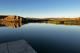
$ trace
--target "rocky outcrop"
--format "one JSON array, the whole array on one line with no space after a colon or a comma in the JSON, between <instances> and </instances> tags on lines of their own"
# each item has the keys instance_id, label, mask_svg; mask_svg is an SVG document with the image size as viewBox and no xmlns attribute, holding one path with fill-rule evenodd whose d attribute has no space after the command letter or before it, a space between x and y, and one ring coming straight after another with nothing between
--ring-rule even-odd
<instances>
[{"instance_id":1,"label":"rocky outcrop","mask_svg":"<svg viewBox=\"0 0 80 53\"><path fill-rule=\"evenodd\" d=\"M1 14L0 19L0 26L5 26L9 27L14 28L20 27L22 24L22 17L18 16L2 16Z\"/></svg>"},{"instance_id":2,"label":"rocky outcrop","mask_svg":"<svg viewBox=\"0 0 80 53\"><path fill-rule=\"evenodd\" d=\"M22 21L22 17L18 16L0 16L0 21L12 21L10 22L15 21L17 21L21 22Z\"/></svg>"}]
</instances>

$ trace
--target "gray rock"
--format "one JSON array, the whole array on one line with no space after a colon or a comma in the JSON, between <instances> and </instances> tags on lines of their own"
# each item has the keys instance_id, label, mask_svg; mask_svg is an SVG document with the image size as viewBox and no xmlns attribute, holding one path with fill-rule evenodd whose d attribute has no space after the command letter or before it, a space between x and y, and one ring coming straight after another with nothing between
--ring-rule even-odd
<instances>
[{"instance_id":1,"label":"gray rock","mask_svg":"<svg viewBox=\"0 0 80 53\"><path fill-rule=\"evenodd\" d=\"M0 45L0 53L38 53L24 40L17 40L19 41L7 42L9 43L4 43Z\"/></svg>"}]
</instances>

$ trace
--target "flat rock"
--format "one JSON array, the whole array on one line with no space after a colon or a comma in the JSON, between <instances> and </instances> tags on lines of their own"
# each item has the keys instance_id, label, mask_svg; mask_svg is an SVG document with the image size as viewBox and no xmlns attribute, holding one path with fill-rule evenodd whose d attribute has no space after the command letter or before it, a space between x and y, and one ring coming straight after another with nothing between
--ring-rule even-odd
<instances>
[{"instance_id":1,"label":"flat rock","mask_svg":"<svg viewBox=\"0 0 80 53\"><path fill-rule=\"evenodd\" d=\"M0 53L38 53L24 40L17 40L19 41L14 41L1 44L0 45Z\"/></svg>"}]
</instances>

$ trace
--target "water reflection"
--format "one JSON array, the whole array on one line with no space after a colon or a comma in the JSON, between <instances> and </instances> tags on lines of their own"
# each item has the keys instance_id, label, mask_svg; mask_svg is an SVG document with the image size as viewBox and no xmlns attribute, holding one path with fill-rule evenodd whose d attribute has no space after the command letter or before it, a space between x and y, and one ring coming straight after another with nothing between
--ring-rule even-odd
<instances>
[{"instance_id":1,"label":"water reflection","mask_svg":"<svg viewBox=\"0 0 80 53\"><path fill-rule=\"evenodd\" d=\"M4 21L0 22L0 26L5 28L0 28L0 43L11 41L22 39L26 40L38 53L75 53L73 52L78 53L80 53L80 27L68 26L69 27L63 25L76 25L76 26L80 25L79 22L80 21L52 21L54 20L50 21L52 20L42 21L34 21L26 20L21 22L19 21L20 22L13 21L15 22L6 22L8 21L2 22ZM6 27L19 28L15 29L12 29L6 28ZM57 24L57 26L53 25L56 24ZM20 28L17 27L21 27L22 28ZM24 26L22 27L20 26ZM30 23L32 24L29 24ZM36 23L38 24L35 24ZM43 24L40 24L41 23Z\"/></svg>"},{"instance_id":2,"label":"water reflection","mask_svg":"<svg viewBox=\"0 0 80 53\"><path fill-rule=\"evenodd\" d=\"M20 22L9 22L3 21L5 22L0 22L0 27L4 27L5 26L11 28L17 28L22 26L22 23Z\"/></svg>"},{"instance_id":3,"label":"water reflection","mask_svg":"<svg viewBox=\"0 0 80 53\"><path fill-rule=\"evenodd\" d=\"M76 26L80 25L80 21L75 21L69 20L71 21L48 21L47 23L51 24L62 25L76 25Z\"/></svg>"},{"instance_id":4,"label":"water reflection","mask_svg":"<svg viewBox=\"0 0 80 53\"><path fill-rule=\"evenodd\" d=\"M22 21L17 22L13 21L14 22L8 21L0 21L0 27L4 27L15 28L21 27L22 25L32 23L43 23L50 24L63 25L74 25L79 26L80 24L80 22L78 21L51 21L47 20L49 21L30 21L20 22Z\"/></svg>"}]
</instances>

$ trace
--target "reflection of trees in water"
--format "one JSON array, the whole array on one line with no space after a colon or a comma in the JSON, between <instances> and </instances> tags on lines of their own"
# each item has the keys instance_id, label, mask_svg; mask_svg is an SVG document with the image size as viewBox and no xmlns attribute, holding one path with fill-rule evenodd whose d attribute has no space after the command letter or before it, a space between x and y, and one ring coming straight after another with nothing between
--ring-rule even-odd
<instances>
[{"instance_id":1,"label":"reflection of trees in water","mask_svg":"<svg viewBox=\"0 0 80 53\"><path fill-rule=\"evenodd\" d=\"M69 25L80 25L80 21L72 20L68 20L66 21L48 21L48 23L53 24L58 24Z\"/></svg>"},{"instance_id":2,"label":"reflection of trees in water","mask_svg":"<svg viewBox=\"0 0 80 53\"><path fill-rule=\"evenodd\" d=\"M70 25L80 25L80 21L78 20L37 20L33 19L35 20L28 20L22 23L25 23L23 24L34 23L46 23L53 24L57 24Z\"/></svg>"},{"instance_id":3,"label":"reflection of trees in water","mask_svg":"<svg viewBox=\"0 0 80 53\"><path fill-rule=\"evenodd\" d=\"M59 24L63 25L61 24L66 25L80 25L80 21L72 20L68 20L64 21L63 19L63 21L57 20L59 21L55 20L29 20L25 23L45 23L54 24L61 25Z\"/></svg>"},{"instance_id":4,"label":"reflection of trees in water","mask_svg":"<svg viewBox=\"0 0 80 53\"><path fill-rule=\"evenodd\" d=\"M22 22L23 24L34 23L46 23L48 21L43 19L39 19L35 18L37 19L33 18L26 18L28 19L24 18L23 17Z\"/></svg>"},{"instance_id":5,"label":"reflection of trees in water","mask_svg":"<svg viewBox=\"0 0 80 53\"><path fill-rule=\"evenodd\" d=\"M27 20L23 22L19 21L18 22L14 21L0 21L0 27L4 27L4 26L12 28L16 28L20 27L25 24L32 23L44 23L41 21L31 21Z\"/></svg>"},{"instance_id":6,"label":"reflection of trees in water","mask_svg":"<svg viewBox=\"0 0 80 53\"><path fill-rule=\"evenodd\" d=\"M57 24L70 25L80 25L80 21L75 21L71 20L65 21L61 21L49 20L33 20L23 19L23 21L17 21L19 22L15 21L0 21L0 27L6 26L7 27L16 28L20 27L25 24L32 23L46 23L53 24Z\"/></svg>"}]
</instances>

